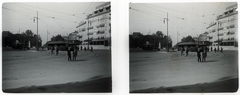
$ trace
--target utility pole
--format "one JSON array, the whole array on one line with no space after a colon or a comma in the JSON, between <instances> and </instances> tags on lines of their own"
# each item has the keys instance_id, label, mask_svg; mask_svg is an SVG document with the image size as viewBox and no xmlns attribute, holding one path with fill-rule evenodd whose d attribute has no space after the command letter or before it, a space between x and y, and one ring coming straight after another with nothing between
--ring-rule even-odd
<instances>
[{"instance_id":1,"label":"utility pole","mask_svg":"<svg viewBox=\"0 0 240 95\"><path fill-rule=\"evenodd\" d=\"M168 11L167 14L167 18L164 18L164 24L166 19L167 21L167 48L166 49L168 53L169 51L168 47L169 49L168 42L169 44L168 39Z\"/></svg>"},{"instance_id":2,"label":"utility pole","mask_svg":"<svg viewBox=\"0 0 240 95\"><path fill-rule=\"evenodd\" d=\"M178 43L178 35L179 35L177 30L177 45Z\"/></svg>"},{"instance_id":3,"label":"utility pole","mask_svg":"<svg viewBox=\"0 0 240 95\"><path fill-rule=\"evenodd\" d=\"M47 31L47 43L48 41L48 29Z\"/></svg>"},{"instance_id":4,"label":"utility pole","mask_svg":"<svg viewBox=\"0 0 240 95\"><path fill-rule=\"evenodd\" d=\"M88 28L87 26L88 35L87 33L88 37L88 40L87 49L89 52L89 17L87 18L88 24L87 22Z\"/></svg>"},{"instance_id":5,"label":"utility pole","mask_svg":"<svg viewBox=\"0 0 240 95\"><path fill-rule=\"evenodd\" d=\"M37 46L37 51L39 51L38 40L38 10L37 12L37 44L36 42Z\"/></svg>"},{"instance_id":6,"label":"utility pole","mask_svg":"<svg viewBox=\"0 0 240 95\"><path fill-rule=\"evenodd\" d=\"M169 52L168 39L168 12L167 15L167 52Z\"/></svg>"},{"instance_id":7,"label":"utility pole","mask_svg":"<svg viewBox=\"0 0 240 95\"><path fill-rule=\"evenodd\" d=\"M219 21L217 19L217 27L218 35L217 33L218 39L218 48L217 46L218 49L217 50L219 51L219 29L218 31L219 25Z\"/></svg>"}]
</instances>

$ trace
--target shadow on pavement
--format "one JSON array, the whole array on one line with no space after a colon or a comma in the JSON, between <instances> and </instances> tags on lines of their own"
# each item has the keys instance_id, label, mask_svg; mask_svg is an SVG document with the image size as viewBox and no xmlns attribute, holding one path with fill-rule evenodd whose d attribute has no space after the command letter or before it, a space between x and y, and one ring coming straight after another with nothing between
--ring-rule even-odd
<instances>
[{"instance_id":1,"label":"shadow on pavement","mask_svg":"<svg viewBox=\"0 0 240 95\"><path fill-rule=\"evenodd\" d=\"M104 78L97 78L90 80L82 82L72 82L64 84L49 85L43 86L39 86L23 87L12 89L3 90L3 92L8 93L63 93L61 92L68 93L110 93L112 90L112 81L111 77L106 77Z\"/></svg>"},{"instance_id":2,"label":"shadow on pavement","mask_svg":"<svg viewBox=\"0 0 240 95\"><path fill-rule=\"evenodd\" d=\"M204 62L217 62L217 60L207 60Z\"/></svg>"},{"instance_id":3,"label":"shadow on pavement","mask_svg":"<svg viewBox=\"0 0 240 95\"><path fill-rule=\"evenodd\" d=\"M87 61L87 59L77 59L79 60L75 60L78 61Z\"/></svg>"},{"instance_id":4,"label":"shadow on pavement","mask_svg":"<svg viewBox=\"0 0 240 95\"><path fill-rule=\"evenodd\" d=\"M171 87L166 87L152 88L140 90L131 91L130 93L208 93L225 92L236 92L238 89L238 78L234 78L228 79L229 77L226 78L225 77L223 81L221 78L221 81L219 80L215 82L207 83L201 83L190 85L179 86Z\"/></svg>"}]
</instances>

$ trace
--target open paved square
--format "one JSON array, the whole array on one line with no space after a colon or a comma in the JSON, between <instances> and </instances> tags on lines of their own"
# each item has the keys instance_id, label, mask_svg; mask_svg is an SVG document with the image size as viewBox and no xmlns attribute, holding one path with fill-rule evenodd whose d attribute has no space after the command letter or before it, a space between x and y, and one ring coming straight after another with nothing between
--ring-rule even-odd
<instances>
[{"instance_id":1,"label":"open paved square","mask_svg":"<svg viewBox=\"0 0 240 95\"><path fill-rule=\"evenodd\" d=\"M227 50L222 53L220 52L208 52L207 62L197 62L196 52L190 52L190 55L188 57L184 56L180 56L180 52L170 52L168 53L164 51L160 51L156 52L150 51L134 50L130 52L130 91L134 91L139 90L153 88L165 87L169 87L189 85L196 84L209 83L218 81L222 80L238 78L238 52L235 50Z\"/></svg>"},{"instance_id":2,"label":"open paved square","mask_svg":"<svg viewBox=\"0 0 240 95\"><path fill-rule=\"evenodd\" d=\"M82 82L90 80L111 77L111 52L108 50L94 50L93 52L87 51L88 52L80 51L78 52L77 61L68 61L67 58L67 54L66 56L67 51L60 51L60 56L50 55L50 51L44 51L28 50L26 51L3 51L2 70L3 75L2 76L2 83L3 90L22 87L28 87L37 86L50 85L70 83L78 82Z\"/></svg>"}]
</instances>

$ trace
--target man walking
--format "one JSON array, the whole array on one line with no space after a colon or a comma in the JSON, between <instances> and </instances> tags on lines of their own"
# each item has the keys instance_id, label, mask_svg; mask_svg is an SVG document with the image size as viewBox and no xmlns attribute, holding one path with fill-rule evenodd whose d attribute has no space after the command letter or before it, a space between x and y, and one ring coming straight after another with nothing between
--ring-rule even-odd
<instances>
[{"instance_id":1,"label":"man walking","mask_svg":"<svg viewBox=\"0 0 240 95\"><path fill-rule=\"evenodd\" d=\"M69 46L67 50L68 60L69 61L71 61L71 47Z\"/></svg>"},{"instance_id":2,"label":"man walking","mask_svg":"<svg viewBox=\"0 0 240 95\"><path fill-rule=\"evenodd\" d=\"M200 48L198 48L197 52L198 62L201 62L201 55Z\"/></svg>"}]
</instances>

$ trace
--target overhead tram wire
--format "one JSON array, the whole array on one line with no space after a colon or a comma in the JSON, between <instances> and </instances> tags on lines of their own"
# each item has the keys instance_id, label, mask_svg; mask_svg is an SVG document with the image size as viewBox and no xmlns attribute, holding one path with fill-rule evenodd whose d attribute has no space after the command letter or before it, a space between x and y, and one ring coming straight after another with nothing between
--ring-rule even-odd
<instances>
[{"instance_id":1,"label":"overhead tram wire","mask_svg":"<svg viewBox=\"0 0 240 95\"><path fill-rule=\"evenodd\" d=\"M91 3L84 12L85 15L86 12L92 4L94 2L91 2Z\"/></svg>"},{"instance_id":2,"label":"overhead tram wire","mask_svg":"<svg viewBox=\"0 0 240 95\"><path fill-rule=\"evenodd\" d=\"M44 22L40 19L39 19L41 22L50 27L53 27L48 24Z\"/></svg>"},{"instance_id":3,"label":"overhead tram wire","mask_svg":"<svg viewBox=\"0 0 240 95\"><path fill-rule=\"evenodd\" d=\"M193 20L187 19L183 17L179 17L171 14L169 14L169 16L174 17L177 19L183 19L184 18L186 20L187 20L200 23L205 24L205 23L199 21L195 21ZM160 10L153 8L152 8L150 9L153 9L158 11ZM161 12L166 13L167 12L160 11ZM147 7L143 5L141 6ZM151 8L150 7L149 7L147 8ZM163 14L165 15L167 14ZM141 4L140 3L140 5L141 5Z\"/></svg>"},{"instance_id":4,"label":"overhead tram wire","mask_svg":"<svg viewBox=\"0 0 240 95\"><path fill-rule=\"evenodd\" d=\"M138 10L133 8L129 8L135 11L140 12L145 14L150 15L155 17L160 18L160 16L158 15L159 16L153 15L153 14L149 14L150 13L144 12L145 11ZM179 18L179 17L175 17L175 19L184 20L184 21L190 28L193 28L188 30L190 30L194 29L193 27L192 27L187 23L185 18ZM202 22L199 22L200 21L188 20L193 22L197 22L201 24L206 24ZM169 20L172 24L173 22L171 22L171 20ZM179 28L180 26L177 25ZM183 28L181 27L181 28ZM162 16L161 16L162 17ZM176 25L176 24L175 24ZM195 29L196 30L196 29Z\"/></svg>"},{"instance_id":5,"label":"overhead tram wire","mask_svg":"<svg viewBox=\"0 0 240 95\"><path fill-rule=\"evenodd\" d=\"M62 25L55 20L53 16L54 21L56 21L60 27L61 26L64 30L64 26L63 28Z\"/></svg>"},{"instance_id":6,"label":"overhead tram wire","mask_svg":"<svg viewBox=\"0 0 240 95\"><path fill-rule=\"evenodd\" d=\"M204 15L195 14L182 11L172 9L158 6L148 4L144 3L147 5L150 5L152 7L153 6L159 8L170 10L175 11L181 13L183 13L193 15L199 17L207 18L208 19L214 21L215 19L207 17Z\"/></svg>"},{"instance_id":7,"label":"overhead tram wire","mask_svg":"<svg viewBox=\"0 0 240 95\"><path fill-rule=\"evenodd\" d=\"M221 2L217 9L215 11L213 15L215 15L219 8L222 4L224 2Z\"/></svg>"},{"instance_id":8,"label":"overhead tram wire","mask_svg":"<svg viewBox=\"0 0 240 95\"><path fill-rule=\"evenodd\" d=\"M146 12L142 11L132 8L129 9L133 10L144 14L150 15L155 17L159 18L161 17L151 14L150 14Z\"/></svg>"},{"instance_id":9,"label":"overhead tram wire","mask_svg":"<svg viewBox=\"0 0 240 95\"><path fill-rule=\"evenodd\" d=\"M159 8L161 8L170 10L175 11L182 13L190 14L195 16L207 18L211 20L214 20L211 18L209 18L203 15L199 15L185 12L180 11L167 8L161 7ZM149 5L148 7L153 9L153 7L151 7L155 5L152 5L147 4L144 6ZM156 6L154 7L158 7L160 6ZM159 9L154 9L157 10ZM172 15L172 14L171 13L171 15Z\"/></svg>"},{"instance_id":10,"label":"overhead tram wire","mask_svg":"<svg viewBox=\"0 0 240 95\"><path fill-rule=\"evenodd\" d=\"M206 23L198 21L188 19L180 17L170 14L169 14L171 17L171 19L178 19L182 20L183 19L190 21L199 23L203 24L207 24ZM148 12L148 13L146 11L144 12L148 14L151 13L158 14L153 12ZM165 13L164 16L160 16L164 18L165 17ZM142 10L138 10L136 9L134 10L140 11ZM132 7L132 9L133 9L133 8ZM159 14L158 15L159 17ZM173 18L173 17L174 17L175 18Z\"/></svg>"},{"instance_id":11,"label":"overhead tram wire","mask_svg":"<svg viewBox=\"0 0 240 95\"><path fill-rule=\"evenodd\" d=\"M34 12L37 10L33 10L22 6L23 5L18 5L14 3L10 3L13 4L26 9ZM53 17L39 12L40 14L46 16L47 18L51 18ZM55 17L54 18L57 19L62 20L64 19L62 19ZM68 21L69 22L76 23L73 21ZM65 21L66 21L68 20L64 20Z\"/></svg>"},{"instance_id":12,"label":"overhead tram wire","mask_svg":"<svg viewBox=\"0 0 240 95\"><path fill-rule=\"evenodd\" d=\"M24 14L20 12L16 11L3 7L2 6L3 9L16 13L27 16L32 17L32 16L25 14Z\"/></svg>"},{"instance_id":13,"label":"overhead tram wire","mask_svg":"<svg viewBox=\"0 0 240 95\"><path fill-rule=\"evenodd\" d=\"M29 5L20 3L16 3L16 4L23 5L36 8L40 9L54 12L67 15L72 16L74 15L72 14L63 12L52 10L39 7ZM78 17L76 16L74 17L80 18L82 17Z\"/></svg>"}]
</instances>

